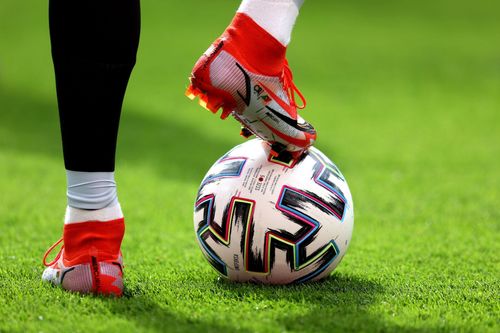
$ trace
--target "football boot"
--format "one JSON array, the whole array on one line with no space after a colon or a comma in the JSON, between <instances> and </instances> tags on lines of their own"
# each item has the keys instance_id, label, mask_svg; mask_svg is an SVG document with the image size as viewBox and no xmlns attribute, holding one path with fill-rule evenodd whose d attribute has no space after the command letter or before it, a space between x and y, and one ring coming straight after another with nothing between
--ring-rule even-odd
<instances>
[{"instance_id":1,"label":"football boot","mask_svg":"<svg viewBox=\"0 0 500 333\"><path fill-rule=\"evenodd\" d=\"M316 141L316 130L298 114L297 110L306 107L306 100L293 81L293 76L285 56L287 48L245 14L237 13L232 23L199 59L193 68L186 94L190 99L199 98L199 104L215 114L221 108L221 118L224 119L231 115L243 125L241 136L248 137L253 134L268 142L272 148L272 154L276 156L285 150L298 156ZM296 103L296 95L301 99L301 106Z\"/></svg>"},{"instance_id":2,"label":"football boot","mask_svg":"<svg viewBox=\"0 0 500 333\"><path fill-rule=\"evenodd\" d=\"M123 262L120 247L124 232L124 218L110 221L90 221L78 223L65 224L62 238L49 248L45 254L43 260L44 265L47 266L42 275L42 280L49 282L66 290L86 294L99 294L120 297L123 292ZM63 243L57 255L51 262L47 263L47 257L52 250L61 243Z\"/></svg>"}]
</instances>

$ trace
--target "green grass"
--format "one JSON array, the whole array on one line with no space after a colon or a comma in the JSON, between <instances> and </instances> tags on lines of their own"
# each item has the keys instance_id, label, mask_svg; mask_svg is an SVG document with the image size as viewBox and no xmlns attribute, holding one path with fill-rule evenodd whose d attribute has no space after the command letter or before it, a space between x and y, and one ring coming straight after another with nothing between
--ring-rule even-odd
<instances>
[{"instance_id":1,"label":"green grass","mask_svg":"<svg viewBox=\"0 0 500 333\"><path fill-rule=\"evenodd\" d=\"M348 179L355 202L356 218L352 244L346 257L333 275L322 283L284 287L229 284L218 279L197 248L192 225L192 206L198 185L213 161L240 141L236 121L221 122L183 97L187 75L198 56L228 23L239 1L143 1L143 23L139 58L127 93L120 132L117 167L120 200L127 217L127 233L123 245L126 263L126 293L121 300L71 295L40 282L42 253L61 233L65 199L65 176L62 160L45 1L2 0L0 8L0 332L69 332L117 331L230 332L453 331L500 332L500 244L500 37L499 2L436 0L414 1L306 1L294 33L289 53L297 84L308 98L309 108L302 114L320 131L317 146L335 161Z\"/></svg>"}]
</instances>

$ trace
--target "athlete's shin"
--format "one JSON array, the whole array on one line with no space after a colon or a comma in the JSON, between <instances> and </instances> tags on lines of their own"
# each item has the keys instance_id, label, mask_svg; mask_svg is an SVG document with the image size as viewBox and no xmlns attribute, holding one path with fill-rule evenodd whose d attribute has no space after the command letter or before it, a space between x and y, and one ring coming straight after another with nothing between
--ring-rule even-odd
<instances>
[{"instance_id":1,"label":"athlete's shin","mask_svg":"<svg viewBox=\"0 0 500 333\"><path fill-rule=\"evenodd\" d=\"M49 17L52 53L55 71L57 94L62 136L65 165L68 170L79 171L114 171L115 150L121 109L128 80L135 63L139 37L140 19L139 0L49 0Z\"/></svg>"}]
</instances>

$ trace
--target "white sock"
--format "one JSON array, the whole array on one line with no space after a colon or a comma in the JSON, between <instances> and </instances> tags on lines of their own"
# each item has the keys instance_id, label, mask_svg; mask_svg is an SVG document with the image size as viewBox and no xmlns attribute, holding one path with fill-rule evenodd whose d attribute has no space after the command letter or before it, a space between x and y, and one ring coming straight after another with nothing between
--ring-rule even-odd
<instances>
[{"instance_id":1,"label":"white sock","mask_svg":"<svg viewBox=\"0 0 500 333\"><path fill-rule=\"evenodd\" d=\"M64 223L67 224L78 223L90 221L99 222L105 222L123 218L123 214L119 203L112 206L101 209L95 210L90 210L80 209L68 206L66 210L65 219Z\"/></svg>"},{"instance_id":2,"label":"white sock","mask_svg":"<svg viewBox=\"0 0 500 333\"><path fill-rule=\"evenodd\" d=\"M67 190L68 206L75 208L93 210L102 209L107 207L116 205L118 203L117 196L116 183L114 179L114 172L84 172L67 170Z\"/></svg>"},{"instance_id":3,"label":"white sock","mask_svg":"<svg viewBox=\"0 0 500 333\"><path fill-rule=\"evenodd\" d=\"M254 21L268 32L285 46L287 46L291 39L291 34L294 24L299 13L299 10L305 0L243 0L237 12L244 13L253 19Z\"/></svg>"}]
</instances>

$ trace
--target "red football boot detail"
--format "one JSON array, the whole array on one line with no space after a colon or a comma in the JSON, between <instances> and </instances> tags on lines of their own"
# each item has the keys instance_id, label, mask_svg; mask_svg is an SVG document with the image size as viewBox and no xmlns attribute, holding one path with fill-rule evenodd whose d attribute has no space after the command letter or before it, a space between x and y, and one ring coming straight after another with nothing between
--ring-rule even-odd
<instances>
[{"instance_id":1,"label":"red football boot detail","mask_svg":"<svg viewBox=\"0 0 500 333\"><path fill-rule=\"evenodd\" d=\"M63 238L50 247L44 255L43 262L46 267L41 279L60 286L69 291L107 295L121 296L123 292L123 264L120 249L125 229L124 218L110 221L91 221L68 224L64 226ZM54 260L49 263L45 262L48 255L60 242L65 242Z\"/></svg>"},{"instance_id":2,"label":"red football boot detail","mask_svg":"<svg viewBox=\"0 0 500 333\"><path fill-rule=\"evenodd\" d=\"M313 127L297 114L297 109L305 108L306 100L293 82L293 76L285 56L287 48L283 45L248 16L242 13L238 13L228 28L200 58L194 67L190 79L191 83L186 92L187 96L192 99L199 98L202 106L214 113L222 109L221 119L231 114L252 133L271 144L280 143L287 151L301 153L316 141L316 132ZM302 105L297 105L295 98L297 94L302 101Z\"/></svg>"}]
</instances>

